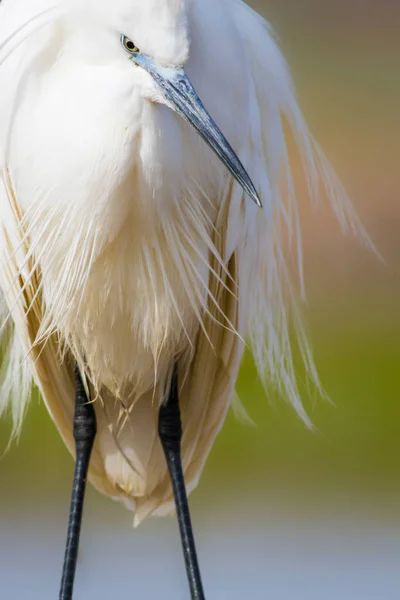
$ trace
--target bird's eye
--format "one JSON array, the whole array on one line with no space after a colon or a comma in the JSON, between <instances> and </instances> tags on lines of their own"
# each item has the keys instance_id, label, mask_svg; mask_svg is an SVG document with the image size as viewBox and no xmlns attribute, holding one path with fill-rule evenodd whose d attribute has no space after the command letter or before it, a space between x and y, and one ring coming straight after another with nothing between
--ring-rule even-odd
<instances>
[{"instance_id":1,"label":"bird's eye","mask_svg":"<svg viewBox=\"0 0 400 600\"><path fill-rule=\"evenodd\" d=\"M130 53L131 54L136 54L140 52L140 51L134 43L133 41L126 37L127 36L122 35L121 38L121 42L126 51Z\"/></svg>"}]
</instances>

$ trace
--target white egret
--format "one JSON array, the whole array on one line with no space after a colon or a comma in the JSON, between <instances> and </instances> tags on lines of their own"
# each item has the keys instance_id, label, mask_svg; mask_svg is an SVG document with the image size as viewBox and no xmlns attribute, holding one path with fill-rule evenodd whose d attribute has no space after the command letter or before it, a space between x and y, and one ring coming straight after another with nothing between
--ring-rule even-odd
<instances>
[{"instance_id":1,"label":"white egret","mask_svg":"<svg viewBox=\"0 0 400 600\"><path fill-rule=\"evenodd\" d=\"M230 405L246 339L251 347L262 380L278 387L305 420L292 362L288 326L292 314L309 378L320 385L297 311L298 292L290 280L284 249L285 239L295 239L302 290L300 230L283 123L288 121L300 152L311 196L317 195L319 178L344 229L358 230L358 221L322 154L311 137L296 102L288 69L267 22L239 0L5 0L0 4L0 282L6 306L2 331L6 337L0 405L2 412L10 407L18 434L33 384L37 385L49 411L69 450L77 456L65 563L60 599L72 598L86 477L101 491L134 509L136 525L149 515L165 515L176 503L192 598L204 598L192 532L186 494L194 488Z\"/></svg>"}]
</instances>

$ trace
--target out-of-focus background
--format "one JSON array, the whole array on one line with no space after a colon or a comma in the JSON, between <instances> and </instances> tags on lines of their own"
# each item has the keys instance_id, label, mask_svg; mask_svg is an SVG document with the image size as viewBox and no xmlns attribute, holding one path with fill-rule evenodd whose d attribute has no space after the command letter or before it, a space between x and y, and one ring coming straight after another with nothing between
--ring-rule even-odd
<instances>
[{"instance_id":1,"label":"out-of-focus background","mask_svg":"<svg viewBox=\"0 0 400 600\"><path fill-rule=\"evenodd\" d=\"M400 4L392 0L254 0L251 4L269 18L276 29L293 72L300 102L311 128L337 170L386 263L380 262L351 238L343 239L329 209L312 211L305 200L301 202L308 302L305 312L322 382L334 403L305 401L318 432L312 434L283 402L265 397L250 360L245 361L237 387L257 428L243 426L230 415L207 464L202 482L192 497L193 515L208 599L226 599L388 600L400 597L400 143ZM56 598L63 551L73 463L37 398L30 408L20 444L13 447L0 461L0 596L6 600ZM90 489L88 493L75 599L135 598L150 599L160 597L177 600L188 596L175 519L149 521L133 532L130 513ZM1 424L0 435L3 450L8 438L8 424Z\"/></svg>"}]
</instances>

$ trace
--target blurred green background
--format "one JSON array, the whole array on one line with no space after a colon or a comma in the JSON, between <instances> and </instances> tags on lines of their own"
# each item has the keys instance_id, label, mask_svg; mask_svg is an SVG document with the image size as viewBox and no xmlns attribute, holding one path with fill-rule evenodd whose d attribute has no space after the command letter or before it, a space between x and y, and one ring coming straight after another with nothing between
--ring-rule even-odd
<instances>
[{"instance_id":1,"label":"blurred green background","mask_svg":"<svg viewBox=\"0 0 400 600\"><path fill-rule=\"evenodd\" d=\"M311 210L306 198L300 198L303 230L308 301L304 310L319 372L332 403L305 397L305 403L317 431L312 434L282 400L265 397L249 357L245 359L237 389L257 427L244 426L230 415L208 462L200 486L192 497L194 520L200 533L199 548L210 598L242 598L244 593L253 598L400 598L400 305L400 173L399 164L400 116L400 3L389 0L271 0L250 3L272 21L293 73L301 105L311 129L339 173L386 264L352 239L342 237L330 209ZM34 398L19 442L0 461L0 561L6 598L56 598L73 464L42 405ZM120 506L89 492L76 598L155 598L162 590L165 598L188 598L174 521L151 521L132 533L130 515ZM2 447L7 445L9 424L0 424Z\"/></svg>"}]
</instances>

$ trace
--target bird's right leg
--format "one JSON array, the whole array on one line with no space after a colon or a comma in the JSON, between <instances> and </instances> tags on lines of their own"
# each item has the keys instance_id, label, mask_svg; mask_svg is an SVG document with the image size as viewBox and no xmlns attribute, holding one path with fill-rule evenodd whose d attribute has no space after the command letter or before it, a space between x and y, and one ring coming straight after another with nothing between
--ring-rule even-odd
<instances>
[{"instance_id":1,"label":"bird's right leg","mask_svg":"<svg viewBox=\"0 0 400 600\"><path fill-rule=\"evenodd\" d=\"M78 366L75 371L76 391L74 425L74 436L76 448L76 461L71 502L68 531L61 586L59 600L71 600L72 598L79 544L87 477L91 454L97 430L95 413L93 405L87 395Z\"/></svg>"},{"instance_id":2,"label":"bird's right leg","mask_svg":"<svg viewBox=\"0 0 400 600\"><path fill-rule=\"evenodd\" d=\"M181 453L182 428L179 401L178 378L177 368L175 367L168 399L161 407L159 415L159 435L163 448L171 478L185 561L186 569L188 577L192 600L205 600L195 543L182 465Z\"/></svg>"}]
</instances>

